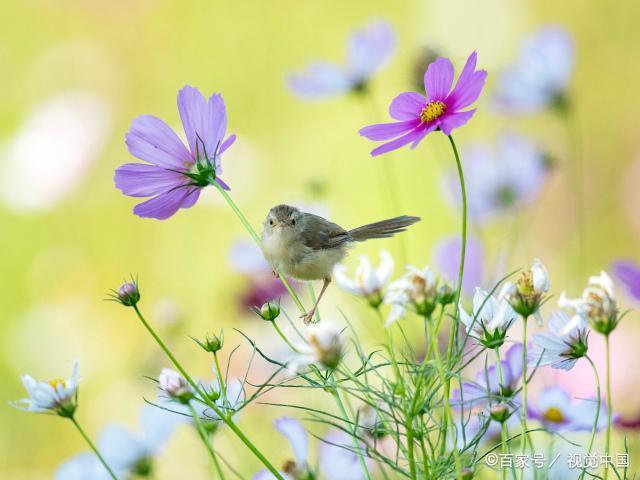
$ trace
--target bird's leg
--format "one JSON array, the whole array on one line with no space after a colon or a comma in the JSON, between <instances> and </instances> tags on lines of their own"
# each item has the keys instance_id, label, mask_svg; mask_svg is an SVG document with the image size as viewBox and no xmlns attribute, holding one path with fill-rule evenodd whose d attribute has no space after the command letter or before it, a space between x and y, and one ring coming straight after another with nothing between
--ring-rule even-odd
<instances>
[{"instance_id":1,"label":"bird's leg","mask_svg":"<svg viewBox=\"0 0 640 480\"><path fill-rule=\"evenodd\" d=\"M304 318L304 324L308 324L312 321L319 303L321 299L327 288L331 282L331 278L329 277L324 279L324 282L321 290L317 298L315 303L311 309L305 314L299 318Z\"/></svg>"}]
</instances>

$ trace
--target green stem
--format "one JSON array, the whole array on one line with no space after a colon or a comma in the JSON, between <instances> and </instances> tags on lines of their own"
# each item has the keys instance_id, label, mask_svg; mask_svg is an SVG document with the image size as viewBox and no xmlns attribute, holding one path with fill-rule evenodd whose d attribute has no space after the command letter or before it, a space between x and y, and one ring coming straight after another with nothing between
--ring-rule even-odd
<instances>
[{"instance_id":1,"label":"green stem","mask_svg":"<svg viewBox=\"0 0 640 480\"><path fill-rule=\"evenodd\" d=\"M279 472L255 446L237 426L231 417L222 411L205 393L186 371L146 320L136 305L133 307L138 317L144 326L167 356L179 372L188 382L199 396L201 400L207 404L216 414L234 433L245 445L261 462L278 480L286 480Z\"/></svg>"},{"instance_id":2,"label":"green stem","mask_svg":"<svg viewBox=\"0 0 640 480\"><path fill-rule=\"evenodd\" d=\"M610 449L611 426L612 418L612 405L611 396L610 373L610 349L609 334L605 334L605 343L606 367L605 371L607 414L607 422L605 442L605 455L609 455ZM603 475L603 479L607 480L609 468L607 463L605 462Z\"/></svg>"},{"instance_id":3,"label":"green stem","mask_svg":"<svg viewBox=\"0 0 640 480\"><path fill-rule=\"evenodd\" d=\"M93 451L109 474L113 480L117 480L116 476L96 447L89 437L85 432L77 421L74 416L71 416L70 419L86 442Z\"/></svg>"},{"instance_id":4,"label":"green stem","mask_svg":"<svg viewBox=\"0 0 640 480\"><path fill-rule=\"evenodd\" d=\"M588 450L588 455L590 455L593 447L594 442L598 424L601 404L601 389L599 377L595 364L591 358L587 354L586 358L591 365L593 370L596 383L597 394L596 407L596 413L594 423L592 429ZM580 478L582 480L586 473L586 466L582 471Z\"/></svg>"},{"instance_id":5,"label":"green stem","mask_svg":"<svg viewBox=\"0 0 640 480\"><path fill-rule=\"evenodd\" d=\"M458 277L455 296L455 320L452 320L449 337L446 360L446 365L450 366L453 352L456 329L456 322L459 317L459 308L466 253L467 225L467 201L466 188L463 170L458 150L452 135L447 135L455 157L461 192L462 218L461 219L461 246L460 261ZM444 384L444 394L445 408L451 418L450 411L450 377L446 376ZM449 420L446 415L443 421L444 436L442 437L441 449L442 454L446 445L447 423ZM456 467L459 474L459 458Z\"/></svg>"},{"instance_id":6,"label":"green stem","mask_svg":"<svg viewBox=\"0 0 640 480\"><path fill-rule=\"evenodd\" d=\"M220 465L218 461L217 456L210 442L204 427L198 413L189 401L188 406L192 414L193 420L199 435L207 450L211 458L215 468L218 474L218 477L222 480L225 478Z\"/></svg>"},{"instance_id":7,"label":"green stem","mask_svg":"<svg viewBox=\"0 0 640 480\"><path fill-rule=\"evenodd\" d=\"M510 448L508 442L509 435L508 434L508 428L505 420L501 422L501 432L502 452L505 456L510 454ZM503 380L501 360L499 349L499 347L495 348L496 358L497 364L496 362L499 383L500 395L502 398L503 386ZM516 480L516 473L514 464L512 462L512 469L513 479ZM507 475L507 469L506 465L503 469L503 479L506 479Z\"/></svg>"},{"instance_id":8,"label":"green stem","mask_svg":"<svg viewBox=\"0 0 640 480\"><path fill-rule=\"evenodd\" d=\"M371 480L371 477L359 444L356 435L356 430L357 426L355 423L352 428L352 441L355 449L356 449L360 464L367 480ZM341 415L343 419L347 424L351 423L348 416L343 403L340 397L339 391L337 385L334 384L332 391L334 397L339 408Z\"/></svg>"},{"instance_id":9,"label":"green stem","mask_svg":"<svg viewBox=\"0 0 640 480\"><path fill-rule=\"evenodd\" d=\"M527 347L527 323L528 317L523 315L523 326L522 361L522 401L521 424L521 451L522 455L525 455L526 444L528 435L527 430L527 383L528 385L527 376L527 353L526 355ZM521 479L523 479L525 469L521 469Z\"/></svg>"},{"instance_id":10,"label":"green stem","mask_svg":"<svg viewBox=\"0 0 640 480\"><path fill-rule=\"evenodd\" d=\"M226 386L225 384L226 380L222 375L221 369L219 363L217 352L213 352L215 366L218 377L220 387L222 395L223 395L223 399L226 403L228 399L227 400Z\"/></svg>"},{"instance_id":11,"label":"green stem","mask_svg":"<svg viewBox=\"0 0 640 480\"><path fill-rule=\"evenodd\" d=\"M253 228L247 219L227 192L217 182L213 182L213 184L221 194L236 215L239 219L254 241L261 249L262 247L261 238ZM279 277L281 281L294 301L297 307L302 314L306 313L304 306L284 275L278 272Z\"/></svg>"},{"instance_id":12,"label":"green stem","mask_svg":"<svg viewBox=\"0 0 640 480\"><path fill-rule=\"evenodd\" d=\"M295 353L299 353L299 351L289 340L276 323L274 319L271 323L279 336Z\"/></svg>"}]
</instances>

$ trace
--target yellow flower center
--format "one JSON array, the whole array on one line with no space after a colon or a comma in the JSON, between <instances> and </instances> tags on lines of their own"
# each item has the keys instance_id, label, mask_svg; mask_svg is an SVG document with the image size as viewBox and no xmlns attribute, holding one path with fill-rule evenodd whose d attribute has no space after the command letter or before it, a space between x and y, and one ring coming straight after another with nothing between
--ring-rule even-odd
<instances>
[{"instance_id":1,"label":"yellow flower center","mask_svg":"<svg viewBox=\"0 0 640 480\"><path fill-rule=\"evenodd\" d=\"M59 378L55 378L55 379L49 381L49 384L55 389L57 389L58 386L60 386L64 388L66 387L66 385L65 381Z\"/></svg>"},{"instance_id":2,"label":"yellow flower center","mask_svg":"<svg viewBox=\"0 0 640 480\"><path fill-rule=\"evenodd\" d=\"M563 413L562 413L560 409L554 407L550 407L543 415L544 419L550 422L557 423L561 423L564 419Z\"/></svg>"},{"instance_id":3,"label":"yellow flower center","mask_svg":"<svg viewBox=\"0 0 640 480\"><path fill-rule=\"evenodd\" d=\"M430 122L435 120L441 116L446 110L446 104L441 101L434 101L427 104L422 110L420 114L420 118L423 123Z\"/></svg>"}]
</instances>

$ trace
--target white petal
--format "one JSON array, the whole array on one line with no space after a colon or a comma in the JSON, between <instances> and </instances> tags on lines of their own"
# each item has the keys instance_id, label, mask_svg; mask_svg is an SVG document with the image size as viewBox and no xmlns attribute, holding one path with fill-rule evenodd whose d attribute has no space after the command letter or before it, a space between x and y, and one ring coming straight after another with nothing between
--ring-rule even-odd
<instances>
[{"instance_id":1,"label":"white petal","mask_svg":"<svg viewBox=\"0 0 640 480\"><path fill-rule=\"evenodd\" d=\"M308 460L308 436L305 429L299 421L288 417L283 417L275 420L275 426L276 430L286 437L293 449L297 465L301 466L306 464Z\"/></svg>"}]
</instances>

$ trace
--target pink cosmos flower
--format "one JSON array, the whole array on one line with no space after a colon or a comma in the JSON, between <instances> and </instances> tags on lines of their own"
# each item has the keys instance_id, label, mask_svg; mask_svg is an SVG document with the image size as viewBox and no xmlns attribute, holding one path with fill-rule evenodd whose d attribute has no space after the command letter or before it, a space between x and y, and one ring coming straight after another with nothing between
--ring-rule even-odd
<instances>
[{"instance_id":1,"label":"pink cosmos flower","mask_svg":"<svg viewBox=\"0 0 640 480\"><path fill-rule=\"evenodd\" d=\"M227 127L226 107L220 94L213 94L208 100L195 88L186 85L178 94L178 108L188 146L183 143L175 132L160 118L150 115L141 115L134 120L126 137L126 144L132 155L148 163L126 163L116 170L114 178L115 185L126 195L134 197L153 197L135 206L133 213L141 217L164 219L169 218L181 208L189 208L195 204L202 189L215 182L226 190L230 188L218 177L222 172L220 156L235 142L235 134L225 138Z\"/></svg>"},{"instance_id":2,"label":"pink cosmos flower","mask_svg":"<svg viewBox=\"0 0 640 480\"><path fill-rule=\"evenodd\" d=\"M417 92L404 92L394 98L389 107L389 115L398 122L372 125L362 128L359 133L369 139L377 141L392 140L372 150L371 155L375 156L392 151L410 143L414 149L428 133L438 129L448 136L456 128L466 124L475 113L475 109L463 110L475 102L482 90L488 73L483 70L476 71L477 53L473 52L469 57L453 89L454 67L449 59L441 58L430 64L424 76L426 98Z\"/></svg>"}]
</instances>

